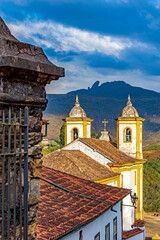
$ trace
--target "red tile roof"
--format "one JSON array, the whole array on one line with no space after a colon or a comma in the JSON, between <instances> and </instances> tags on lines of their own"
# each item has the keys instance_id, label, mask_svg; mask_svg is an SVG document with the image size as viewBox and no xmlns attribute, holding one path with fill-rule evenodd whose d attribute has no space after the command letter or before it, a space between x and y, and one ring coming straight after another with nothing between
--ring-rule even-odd
<instances>
[{"instance_id":1,"label":"red tile roof","mask_svg":"<svg viewBox=\"0 0 160 240\"><path fill-rule=\"evenodd\" d=\"M71 174L75 176L79 177L93 181L103 180L104 179L120 175L117 173L109 168L104 166L88 156L82 152L78 150L57 150L47 155L42 158L43 162L43 165L50 168Z\"/></svg>"},{"instance_id":2,"label":"red tile roof","mask_svg":"<svg viewBox=\"0 0 160 240\"><path fill-rule=\"evenodd\" d=\"M79 193L88 197L107 202L112 203L108 204L103 202L99 202L95 200L86 198L81 196L74 195L73 193L67 192L45 181L41 180L40 197L39 207L38 211L38 215L37 236L39 240L48 239L54 239L68 233L82 224L86 224L90 221L97 217L111 207L112 204L115 204L131 192L127 189L113 187L92 182L88 180L83 179L58 171L44 167L43 166L42 173L42 178L46 179L67 189L76 193Z\"/></svg>"},{"instance_id":3,"label":"red tile roof","mask_svg":"<svg viewBox=\"0 0 160 240\"><path fill-rule=\"evenodd\" d=\"M138 161L142 161L143 163L143 160L141 160L131 157L126 154L122 152L114 146L113 145L113 144L103 139L85 138L80 138L75 141L80 141L87 145L98 152L107 157L111 162L116 163L124 164L127 163L134 163Z\"/></svg>"},{"instance_id":4,"label":"red tile roof","mask_svg":"<svg viewBox=\"0 0 160 240\"><path fill-rule=\"evenodd\" d=\"M144 227L146 222L143 220L137 220L133 223L132 227Z\"/></svg>"},{"instance_id":5,"label":"red tile roof","mask_svg":"<svg viewBox=\"0 0 160 240\"><path fill-rule=\"evenodd\" d=\"M127 239L132 237L138 234L143 232L145 230L138 229L140 228L136 228L131 230L125 231L123 233L123 239Z\"/></svg>"}]
</instances>

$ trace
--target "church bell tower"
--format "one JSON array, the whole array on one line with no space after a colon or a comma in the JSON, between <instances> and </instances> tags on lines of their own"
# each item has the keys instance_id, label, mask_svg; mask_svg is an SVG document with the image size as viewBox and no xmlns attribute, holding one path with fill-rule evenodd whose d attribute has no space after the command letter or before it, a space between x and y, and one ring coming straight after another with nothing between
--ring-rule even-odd
<instances>
[{"instance_id":1,"label":"church bell tower","mask_svg":"<svg viewBox=\"0 0 160 240\"><path fill-rule=\"evenodd\" d=\"M66 145L75 140L78 138L90 138L91 136L91 123L93 120L89 118L87 118L86 114L82 107L81 107L79 103L78 96L76 96L76 100L75 105L71 110L69 113L69 116L64 120L65 128L65 145Z\"/></svg>"},{"instance_id":2,"label":"church bell tower","mask_svg":"<svg viewBox=\"0 0 160 240\"><path fill-rule=\"evenodd\" d=\"M126 107L123 108L119 117L116 119L117 123L117 148L121 151L135 158L142 159L143 159L142 146L142 128L143 122L145 119L139 117L139 115L137 111L132 105L131 100L129 95L128 97L128 101Z\"/></svg>"}]
</instances>

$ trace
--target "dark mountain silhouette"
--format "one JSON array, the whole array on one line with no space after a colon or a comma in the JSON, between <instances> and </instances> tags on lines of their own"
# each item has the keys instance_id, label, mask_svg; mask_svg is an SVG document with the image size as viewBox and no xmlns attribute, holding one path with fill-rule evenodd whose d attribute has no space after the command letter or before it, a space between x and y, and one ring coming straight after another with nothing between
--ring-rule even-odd
<instances>
[{"instance_id":1,"label":"dark mountain silhouette","mask_svg":"<svg viewBox=\"0 0 160 240\"><path fill-rule=\"evenodd\" d=\"M126 99L126 95L130 94L132 97L133 98L141 97L144 98L152 97L156 97L160 96L160 93L158 93L154 91L149 90L138 87L134 87L128 84L123 81L106 82L100 85L98 84L101 82L97 81L92 85L91 89L89 86L88 89L82 89L74 91L68 92L67 94L77 95L75 94L88 96L105 97L109 97L119 99Z\"/></svg>"},{"instance_id":2,"label":"dark mountain silhouette","mask_svg":"<svg viewBox=\"0 0 160 240\"><path fill-rule=\"evenodd\" d=\"M131 100L133 105L137 110L140 116L146 119L144 123L144 136L145 138L152 135L160 130L160 93L148 90L142 88L134 87L121 81L113 82L106 82L99 86L99 82L98 81L93 84L91 88L74 91L67 94L47 94L48 101L48 105L45 114L52 114L67 117L69 112L74 105L75 101L75 95L78 94L80 104L85 111L88 117L94 119L92 123L92 131L97 133L103 129L103 125L102 122L104 118L108 120L107 129L110 131L111 135L116 136L116 123L115 118L119 117L122 109L126 106L128 95L129 93L131 96Z\"/></svg>"}]
</instances>

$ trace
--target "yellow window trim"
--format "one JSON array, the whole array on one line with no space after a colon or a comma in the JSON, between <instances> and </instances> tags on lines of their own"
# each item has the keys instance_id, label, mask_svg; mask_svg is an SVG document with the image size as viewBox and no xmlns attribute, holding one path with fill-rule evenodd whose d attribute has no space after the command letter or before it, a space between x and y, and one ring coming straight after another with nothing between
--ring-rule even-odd
<instances>
[{"instance_id":1,"label":"yellow window trim","mask_svg":"<svg viewBox=\"0 0 160 240\"><path fill-rule=\"evenodd\" d=\"M67 122L80 121L92 122L93 120L94 119L86 118L66 118L65 121Z\"/></svg>"},{"instance_id":2,"label":"yellow window trim","mask_svg":"<svg viewBox=\"0 0 160 240\"><path fill-rule=\"evenodd\" d=\"M97 183L106 184L111 183L117 180L118 181L120 177L120 175L118 175L113 177L112 177L100 180L96 181L93 181Z\"/></svg>"},{"instance_id":3,"label":"yellow window trim","mask_svg":"<svg viewBox=\"0 0 160 240\"><path fill-rule=\"evenodd\" d=\"M127 126L127 128L126 126L124 130L123 131L123 142L128 143L132 143L132 129L131 128ZM126 141L126 130L129 129L130 129L131 133L131 141Z\"/></svg>"},{"instance_id":4,"label":"yellow window trim","mask_svg":"<svg viewBox=\"0 0 160 240\"><path fill-rule=\"evenodd\" d=\"M78 136L77 140L79 137L79 129L75 127L74 126L71 130L71 141L74 141L73 130L76 129L78 130Z\"/></svg>"}]
</instances>

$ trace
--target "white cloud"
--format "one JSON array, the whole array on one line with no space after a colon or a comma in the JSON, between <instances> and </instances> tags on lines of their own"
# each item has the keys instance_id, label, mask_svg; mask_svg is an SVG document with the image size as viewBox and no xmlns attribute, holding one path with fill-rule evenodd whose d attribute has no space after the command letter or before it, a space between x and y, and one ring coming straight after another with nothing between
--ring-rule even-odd
<instances>
[{"instance_id":1,"label":"white cloud","mask_svg":"<svg viewBox=\"0 0 160 240\"><path fill-rule=\"evenodd\" d=\"M67 52L71 51L79 53L81 52L94 53L99 52L108 55L113 55L120 58L121 57L121 52L127 48L135 47L145 48L154 51L154 47L147 44L128 39L129 38L118 38L110 36L101 35L97 33L84 31L76 28L63 26L63 25L49 21L48 22L38 21L31 21L27 20L29 21L12 23L8 24L10 28L12 33L18 38L23 41L24 39L28 42L36 43L36 45L50 49L53 49L58 52ZM66 71L66 78L60 78L59 81L54 81L46 87L47 93L65 93L69 91L76 90L82 88L86 88L91 85L98 80L102 83L108 81L122 80L126 82L135 86L145 87L146 88L159 91L160 93L160 85L159 76L148 76L143 73L139 71L133 71L129 70L127 71L111 69L106 68L105 70L98 68L95 69L86 65L84 61L80 60L78 57L74 57L72 61L68 62L61 62L55 59L53 61L54 64L64 67Z\"/></svg>"},{"instance_id":2,"label":"white cloud","mask_svg":"<svg viewBox=\"0 0 160 240\"><path fill-rule=\"evenodd\" d=\"M91 32L86 31L71 27L67 27L57 23L49 21L48 22L38 21L29 21L12 23L8 24L12 32L16 37L21 38L30 39L38 45L40 45L53 49L57 52L67 52L71 51L79 53L80 52L87 52L91 53L96 52L102 53L108 55L113 55L118 57L120 52L126 48L130 48L133 44L129 39L125 38L121 38L104 35L101 35L97 33Z\"/></svg>"},{"instance_id":3,"label":"white cloud","mask_svg":"<svg viewBox=\"0 0 160 240\"><path fill-rule=\"evenodd\" d=\"M104 69L95 69L85 65L85 63L76 58L72 60L74 61L68 62L61 62L55 61L55 59L52 61L55 63L59 66L63 66L66 70L66 74L65 78L61 78L57 81L52 81L52 83L46 87L47 94L48 93L61 94L80 89L84 88L85 89L92 86L92 85L95 81L99 80L101 85L103 82L120 81L124 81L127 83L133 85L131 86L136 86L160 92L160 85L159 76L149 76L139 70L123 70Z\"/></svg>"}]
</instances>

